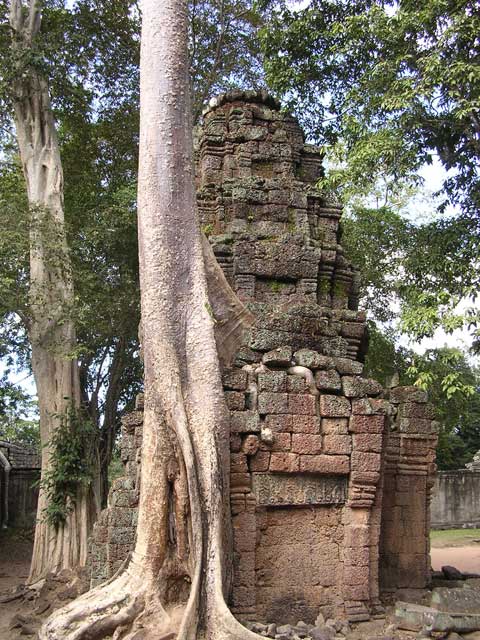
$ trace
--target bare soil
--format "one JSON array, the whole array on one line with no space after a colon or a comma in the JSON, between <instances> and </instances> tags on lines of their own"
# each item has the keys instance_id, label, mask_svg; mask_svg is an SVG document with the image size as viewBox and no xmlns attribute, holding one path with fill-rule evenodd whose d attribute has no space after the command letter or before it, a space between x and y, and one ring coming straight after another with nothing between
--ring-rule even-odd
<instances>
[{"instance_id":1,"label":"bare soil","mask_svg":"<svg viewBox=\"0 0 480 640\"><path fill-rule=\"evenodd\" d=\"M0 533L0 640L13 640L36 637L36 633L44 620L57 608L66 604L88 589L88 572L84 570L76 572L64 570L55 575L51 574L31 587L24 587L28 577L33 544L33 534L24 531L12 530Z\"/></svg>"},{"instance_id":2,"label":"bare soil","mask_svg":"<svg viewBox=\"0 0 480 640\"><path fill-rule=\"evenodd\" d=\"M471 545L460 547L453 547L431 548L431 555L432 568L435 570L441 570L441 567L447 565L453 566L463 572L472 573L480 573L480 545Z\"/></svg>"},{"instance_id":3,"label":"bare soil","mask_svg":"<svg viewBox=\"0 0 480 640\"><path fill-rule=\"evenodd\" d=\"M0 597L8 593L12 593L14 589L25 582L28 576L33 545L32 532L21 530L0 531ZM20 613L25 604L21 598L5 603L0 603L0 639L6 639L12 637L9 629L10 623L15 614Z\"/></svg>"}]
</instances>

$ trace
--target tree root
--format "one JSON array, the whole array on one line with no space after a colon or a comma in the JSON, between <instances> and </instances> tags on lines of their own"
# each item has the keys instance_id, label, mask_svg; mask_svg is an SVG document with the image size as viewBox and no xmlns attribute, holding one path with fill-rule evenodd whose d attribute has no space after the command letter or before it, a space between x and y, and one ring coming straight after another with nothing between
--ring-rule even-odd
<instances>
[{"instance_id":1,"label":"tree root","mask_svg":"<svg viewBox=\"0 0 480 640\"><path fill-rule=\"evenodd\" d=\"M39 640L98 640L113 636L115 640L158 639L176 636L172 618L162 607L153 584L143 579L130 575L128 570L115 579L88 592L63 608L56 611L43 625L39 633Z\"/></svg>"},{"instance_id":2,"label":"tree root","mask_svg":"<svg viewBox=\"0 0 480 640\"><path fill-rule=\"evenodd\" d=\"M185 628L185 604L167 610L162 606L158 593L158 585L130 575L127 570L115 579L90 591L61 609L57 610L44 624L39 632L39 640L101 640L107 638L114 640L172 640L176 638L198 638L197 632L193 637ZM207 607L213 609L206 615L207 629L205 635L209 640L260 640L260 636L248 630L238 622L228 608L221 594L216 593L209 601Z\"/></svg>"}]
</instances>

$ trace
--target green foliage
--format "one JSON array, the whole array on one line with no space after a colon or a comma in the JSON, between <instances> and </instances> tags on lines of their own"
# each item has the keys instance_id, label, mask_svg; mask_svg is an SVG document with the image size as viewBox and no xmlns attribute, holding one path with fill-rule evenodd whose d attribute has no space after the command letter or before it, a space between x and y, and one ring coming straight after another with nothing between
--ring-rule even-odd
<instances>
[{"instance_id":1,"label":"green foliage","mask_svg":"<svg viewBox=\"0 0 480 640\"><path fill-rule=\"evenodd\" d=\"M108 470L108 479L110 486L114 480L123 476L125 472L124 466L121 460L120 455L118 451L114 451Z\"/></svg>"},{"instance_id":2,"label":"green foliage","mask_svg":"<svg viewBox=\"0 0 480 640\"><path fill-rule=\"evenodd\" d=\"M20 60L12 54L10 29L8 25L9 0L0 0L0 144L0 223L5 233L0 240L0 320L7 326L10 343L20 343L28 324L29 306L29 275L28 256L30 220L25 197L25 186L16 155L12 124L12 81L14 74L32 67L40 71L48 81L59 138L64 176L65 217L73 272L75 308L67 311L74 316L78 344L75 355L79 358L83 404L100 431L101 461L107 465L122 413L130 408L142 385L142 368L138 353L139 295L136 218L136 180L138 163L140 14L138 0L77 0L68 3L63 0L42 0L42 28L32 48ZM265 13L256 8L251 0L230 1L202 0L190 3L190 48L194 119L198 120L205 102L213 95L237 84L249 87L258 85L263 72L259 61L259 46L255 36ZM22 360L28 366L28 341L23 341Z\"/></svg>"},{"instance_id":3,"label":"green foliage","mask_svg":"<svg viewBox=\"0 0 480 640\"><path fill-rule=\"evenodd\" d=\"M40 436L38 419L36 419L37 405L35 401L24 391L20 385L14 384L8 380L8 376L5 373L0 380L0 440L4 440L15 443L25 445L30 448L40 450Z\"/></svg>"},{"instance_id":4,"label":"green foliage","mask_svg":"<svg viewBox=\"0 0 480 640\"><path fill-rule=\"evenodd\" d=\"M440 424L439 441L437 452L437 463L441 469L453 469L463 467L480 448L480 373L476 367L470 364L464 354L459 349L444 348L428 351L422 356L413 356L407 375L420 386L427 389L431 400L436 408L438 420Z\"/></svg>"},{"instance_id":5,"label":"green foliage","mask_svg":"<svg viewBox=\"0 0 480 640\"><path fill-rule=\"evenodd\" d=\"M79 488L91 486L94 470L94 455L96 442L96 428L83 413L70 406L65 415L58 417L58 425L54 430L48 445L50 456L50 468L45 472L40 484L47 497L47 505L44 512L46 521L52 526L56 528L64 524L68 515L72 510L77 499Z\"/></svg>"},{"instance_id":6,"label":"green foliage","mask_svg":"<svg viewBox=\"0 0 480 640\"><path fill-rule=\"evenodd\" d=\"M371 208L372 196L387 224L391 221L385 209L396 210L398 201L421 184L418 168L438 158L448 172L441 192L439 213L431 222L421 224L416 218L407 255L400 246L404 281L400 289L405 331L418 337L429 335L441 326L448 332L461 323L475 333L479 318L474 307L458 314L458 300L467 298L473 303L480 284L479 271L480 224L479 137L480 56L477 42L480 20L477 3L472 0L414 3L407 1L360 0L355 2L313 0L303 10L283 0L274 3L276 10L261 34L268 83L282 96L287 107L295 111L311 139L322 145L326 156L327 173L321 184L323 189L340 197L355 210L360 196L364 198L363 206ZM458 206L455 215L444 215L448 203ZM382 231L372 242L385 239ZM264 0L262 6L273 4Z\"/></svg>"},{"instance_id":7,"label":"green foliage","mask_svg":"<svg viewBox=\"0 0 480 640\"><path fill-rule=\"evenodd\" d=\"M369 321L368 325L369 341L368 350L365 362L365 375L374 378L386 386L395 375L399 375L399 384L408 384L410 381L406 372L411 362L412 354L408 349L398 346L398 340L399 336L391 328L381 329L374 321Z\"/></svg>"},{"instance_id":8,"label":"green foliage","mask_svg":"<svg viewBox=\"0 0 480 640\"><path fill-rule=\"evenodd\" d=\"M213 230L213 225L211 224L205 224L207 225L203 225L201 230L207 238L212 234Z\"/></svg>"},{"instance_id":9,"label":"green foliage","mask_svg":"<svg viewBox=\"0 0 480 640\"><path fill-rule=\"evenodd\" d=\"M392 319L394 315L392 304L394 298L400 294L400 281L403 282L402 267L406 257L409 253L413 231L412 225L390 207L384 206L377 209L358 205L350 209L342 219L343 243L347 257L360 269L361 279L361 293L362 304L377 321L385 322Z\"/></svg>"}]
</instances>

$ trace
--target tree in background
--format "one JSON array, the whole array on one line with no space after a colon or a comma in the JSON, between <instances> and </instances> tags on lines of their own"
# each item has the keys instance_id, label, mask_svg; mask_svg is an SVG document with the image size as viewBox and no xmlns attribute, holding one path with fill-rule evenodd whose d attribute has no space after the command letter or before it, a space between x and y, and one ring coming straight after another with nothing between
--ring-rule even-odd
<instances>
[{"instance_id":1,"label":"tree in background","mask_svg":"<svg viewBox=\"0 0 480 640\"><path fill-rule=\"evenodd\" d=\"M477 2L472 0L427 2L363 0L356 2L312 0L306 8L298 11L287 2L274 2L276 12L263 31L262 40L268 82L296 112L311 138L324 145L331 168L323 182L324 188L342 196L347 203L352 193L370 195L380 185L383 189L385 206L405 185L409 188L419 183L418 169L436 156L448 172L442 192L441 212L449 202L457 207L456 215L438 216L430 222L415 226L415 245L404 264L405 282L402 292L404 329L418 338L431 334L441 325L448 331L462 325L477 326L478 312L473 306L465 313L457 313L457 302L466 298L474 301L479 285L480 194L479 187L480 126L478 97L480 93L478 35L480 24Z\"/></svg>"},{"instance_id":2,"label":"tree in background","mask_svg":"<svg viewBox=\"0 0 480 640\"><path fill-rule=\"evenodd\" d=\"M49 518L52 501L50 480L55 472L54 450L51 444L58 431L73 431L81 419L79 371L75 351L77 346L75 329L71 314L74 303L72 269L64 222L63 193L63 171L47 81L35 61L36 45L42 18L41 5L33 0L26 8L20 0L10 0L10 24L12 31L12 62L11 99L14 110L14 120L20 158L27 188L29 241L29 296L28 315L24 318L31 348L31 359L38 399L42 453L41 480L34 546L29 581L35 581L50 572L85 564L87 551L87 540L94 510L92 494L88 485L78 483L75 491L64 497L64 514L53 523Z\"/></svg>"},{"instance_id":3,"label":"tree in background","mask_svg":"<svg viewBox=\"0 0 480 640\"><path fill-rule=\"evenodd\" d=\"M138 153L139 8L136 0L77 0L71 7L61 0L44 0L40 37L36 40L35 59L49 83L64 174L65 225L71 258L75 303L71 311L76 330L82 404L92 423L98 425L99 489L103 506L108 492L107 473L122 414L132 408L135 396L142 387L142 369L138 353L139 297L136 216L136 192ZM249 0L234 3L226 0L212 0L189 3L189 47L194 119L198 119L204 104L211 96L240 82L250 87L259 83L262 72L255 33L262 20L262 15ZM15 144L11 136L10 69L8 65L10 34L4 26L0 31L0 48L5 55L3 61L5 71L1 87L3 160L0 164L0 218L4 232L0 245L1 279L1 312L3 325L8 332L10 351L18 354L21 342L23 362L29 364L29 342L22 339L28 307L28 266L25 255L28 208L22 193L24 188ZM8 2L0 0L3 17L8 16Z\"/></svg>"}]
</instances>

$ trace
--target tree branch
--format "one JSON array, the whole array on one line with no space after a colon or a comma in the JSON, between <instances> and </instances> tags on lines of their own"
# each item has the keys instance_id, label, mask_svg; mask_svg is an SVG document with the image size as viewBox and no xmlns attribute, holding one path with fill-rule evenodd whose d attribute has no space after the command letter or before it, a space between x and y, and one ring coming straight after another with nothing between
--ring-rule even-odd
<instances>
[{"instance_id":1,"label":"tree branch","mask_svg":"<svg viewBox=\"0 0 480 640\"><path fill-rule=\"evenodd\" d=\"M10 5L9 21L12 28L18 35L21 35L23 28L24 24L23 7L21 0L11 0Z\"/></svg>"},{"instance_id":2,"label":"tree branch","mask_svg":"<svg viewBox=\"0 0 480 640\"><path fill-rule=\"evenodd\" d=\"M38 33L40 29L42 16L42 4L41 0L30 0L29 15L28 28L27 32L29 45L31 44L34 38Z\"/></svg>"}]
</instances>

